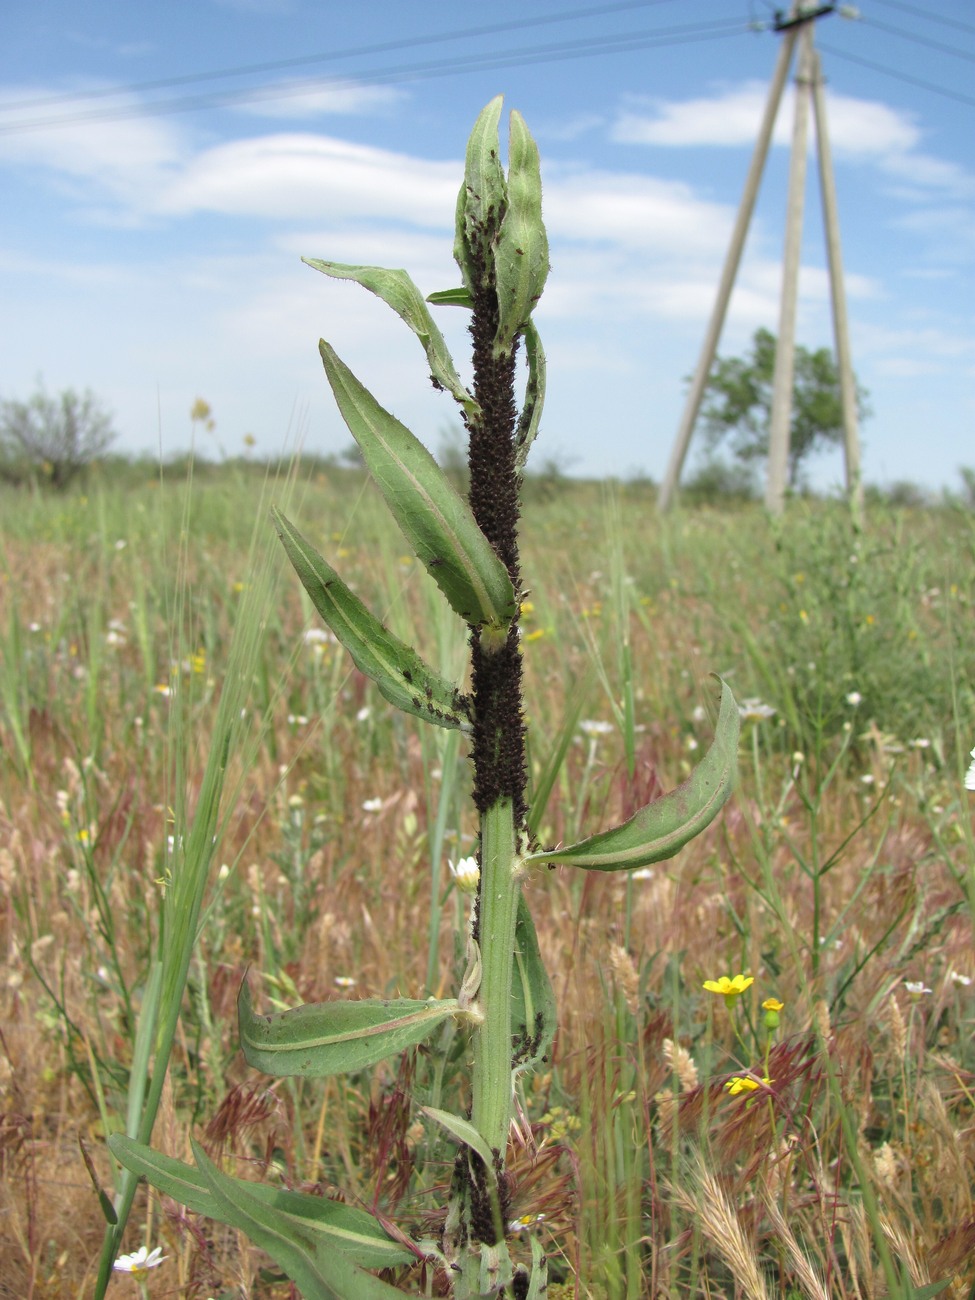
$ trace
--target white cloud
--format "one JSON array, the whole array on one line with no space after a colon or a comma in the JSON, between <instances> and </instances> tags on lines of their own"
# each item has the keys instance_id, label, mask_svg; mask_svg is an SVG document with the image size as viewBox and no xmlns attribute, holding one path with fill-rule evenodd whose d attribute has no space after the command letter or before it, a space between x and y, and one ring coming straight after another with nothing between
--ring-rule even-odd
<instances>
[{"instance_id":1,"label":"white cloud","mask_svg":"<svg viewBox=\"0 0 975 1300\"><path fill-rule=\"evenodd\" d=\"M590 244L613 244L650 251L656 258L667 258L677 253L684 259L703 254L712 254L726 245L732 222L732 210L726 206L698 199L689 185L635 174L588 171L545 178L545 219L551 233Z\"/></svg>"},{"instance_id":2,"label":"white cloud","mask_svg":"<svg viewBox=\"0 0 975 1300\"><path fill-rule=\"evenodd\" d=\"M50 94L50 88L26 86L0 97L0 107L4 107L4 130L0 135L0 162L50 173L62 182L69 182L71 195L86 202L112 200L131 208L141 208L143 196L165 184L168 176L182 164L188 150L187 138L173 123L145 116L113 121L86 121L80 115L92 109L92 101L68 101L44 108L26 108L14 115L9 105ZM15 131L18 122L29 123L48 117L58 118L58 125ZM112 108L138 108L136 102L112 100Z\"/></svg>"},{"instance_id":3,"label":"white cloud","mask_svg":"<svg viewBox=\"0 0 975 1300\"><path fill-rule=\"evenodd\" d=\"M234 107L239 111L249 115L280 119L304 119L323 116L342 116L389 111L406 99L406 92L391 86L370 85L348 81L330 81L319 79L313 82L303 79L282 81L261 90L259 94L242 98Z\"/></svg>"},{"instance_id":4,"label":"white cloud","mask_svg":"<svg viewBox=\"0 0 975 1300\"><path fill-rule=\"evenodd\" d=\"M761 82L749 82L710 95L682 101L630 100L630 107L621 112L612 130L613 139L626 143L641 143L668 147L752 145L756 140L769 89ZM832 151L838 156L886 158L911 152L920 141L920 131L911 117L878 102L827 92L827 116ZM790 144L794 106L794 91L789 89L783 97L776 121L774 141L781 146Z\"/></svg>"},{"instance_id":5,"label":"white cloud","mask_svg":"<svg viewBox=\"0 0 975 1300\"><path fill-rule=\"evenodd\" d=\"M199 211L293 220L340 219L368 217L450 228L462 166L459 161L436 162L319 135L294 133L263 136L223 144L198 154L159 199L159 210L180 216Z\"/></svg>"},{"instance_id":6,"label":"white cloud","mask_svg":"<svg viewBox=\"0 0 975 1300\"><path fill-rule=\"evenodd\" d=\"M943 373L949 369L975 362L975 342L970 335L960 330L954 331L933 325L921 325L913 327L894 328L873 324L861 323L857 330L857 349L863 354L872 358L878 373L907 377L917 374Z\"/></svg>"}]
</instances>

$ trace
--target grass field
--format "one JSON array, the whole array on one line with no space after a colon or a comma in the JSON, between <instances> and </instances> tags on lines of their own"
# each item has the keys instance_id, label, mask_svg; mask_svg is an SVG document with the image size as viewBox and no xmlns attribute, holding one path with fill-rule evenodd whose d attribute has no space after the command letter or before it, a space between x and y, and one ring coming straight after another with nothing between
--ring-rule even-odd
<instances>
[{"instance_id":1,"label":"grass field","mask_svg":"<svg viewBox=\"0 0 975 1300\"><path fill-rule=\"evenodd\" d=\"M975 734L975 517L959 508L874 513L858 536L839 505L795 502L778 525L756 509L656 515L649 487L527 483L523 529L524 651L535 823L542 844L569 841L615 822L685 777L712 737L715 671L745 704L738 790L712 827L671 861L628 876L542 871L526 890L559 1003L560 1029L544 1072L519 1077L520 1118L510 1158L525 1258L534 1232L550 1255L550 1297L867 1298L975 1295L975 801L962 784ZM102 1139L124 1125L138 1018L176 864L184 853L235 645L245 642L246 701L228 758L217 842L154 1146L186 1159L192 1134L226 1170L375 1207L418 1236L437 1234L452 1148L418 1116L419 1103L465 1106L466 1044L452 1027L427 1048L353 1077L270 1081L245 1067L236 1044L235 996L246 969L261 1006L280 1008L329 997L452 995L461 969L465 905L446 864L471 852L473 827L463 745L392 710L319 625L266 520L269 501L290 498L289 513L364 597L454 681L464 672L465 637L359 474L339 468L266 491L254 467L228 466L187 481L97 482L69 496L0 495L0 934L6 959L0 1002L0 1297L90 1295L105 1225L80 1142L110 1196L116 1174ZM161 1246L168 1259L147 1281L151 1296L288 1297L289 1285L246 1239L140 1189L125 1246ZM741 973L755 981L729 1005L702 983ZM435 1278L401 1271L391 1281L437 1295ZM119 1277L111 1293L137 1295L136 1283Z\"/></svg>"}]
</instances>

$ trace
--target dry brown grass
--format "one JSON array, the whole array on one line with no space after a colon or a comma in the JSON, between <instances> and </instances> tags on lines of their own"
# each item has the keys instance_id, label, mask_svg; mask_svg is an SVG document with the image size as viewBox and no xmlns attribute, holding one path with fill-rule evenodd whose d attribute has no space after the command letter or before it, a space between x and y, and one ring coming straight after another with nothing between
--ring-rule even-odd
<instances>
[{"instance_id":1,"label":"dry brown grass","mask_svg":"<svg viewBox=\"0 0 975 1300\"><path fill-rule=\"evenodd\" d=\"M843 841L891 770L881 742L868 740L829 791L813 827L794 788L773 820L771 795L788 783L791 744L762 749L763 797L745 760L740 794L716 826L641 881L551 871L529 881L529 898L560 1007L560 1029L546 1072L524 1081L524 1117L511 1163L517 1213L542 1215L555 1275L581 1276L575 1295L616 1296L630 1250L643 1258L645 1296L718 1296L880 1298L886 1289L827 1081L824 1050L837 1073L893 1249L919 1284L951 1276L958 1300L975 1281L973 992L949 975L975 976L971 922L958 881L972 866L964 819L931 812L957 798L948 760L909 750L882 805L824 878L817 902L796 853L826 856ZM0 716L0 939L6 959L0 999L0 1295L37 1298L88 1294L104 1223L77 1144L83 1138L105 1187L112 1187L95 1080L118 1115L156 912L172 791L168 701L148 688L168 675L169 625L162 597L146 599L144 645L128 605L139 563L149 588L159 572L127 552L7 539L0 626L16 611L22 625L21 708L30 750L29 774L19 766L9 717ZM269 734L241 779L219 859L233 865L207 922L155 1142L185 1159L191 1131L234 1172L361 1199L418 1232L435 1228L450 1155L415 1119L410 1086L464 1103L464 1050L454 1043L438 1075L434 1053L380 1067L371 1079L267 1083L245 1068L235 1046L234 996L249 965L262 1001L419 993L426 980L435 753L334 651L293 653L306 624L296 589L283 580L257 685L269 699ZM549 843L612 823L687 772L707 668L735 669L742 694L751 679L705 574L729 533L721 518L687 520L690 536L671 535L667 566L642 556L632 564L637 602L630 616L639 727L631 778L613 736L591 759L584 741L572 744L540 832ZM526 564L534 589L526 678L538 769L571 697L584 696L584 717L610 717L592 668L592 637L612 676L616 644L601 527L581 504L529 520ZM146 1223L172 1259L151 1294L205 1297L235 1286L249 1296L287 1296L287 1287L259 1278L264 1258L231 1232L143 1195L132 1220L132 1247ZM189 718L194 755L206 754L221 664L232 630L240 545L219 536L206 542L192 569L189 645L206 642L207 669ZM428 646L437 639L425 594L388 541L372 550L356 542L348 559L362 590L390 596L400 583ZM723 1089L728 1076L763 1064L750 1028L773 993L787 1005L769 1059L770 1090L741 1101ZM723 1009L701 992L701 980L740 969L756 975L741 1026L753 1055L747 1058ZM452 988L458 938L452 898L441 915L438 993ZM728 582L728 605L755 603L761 586L747 554ZM127 623L125 645L99 654L95 680L85 672L111 617ZM451 811L451 856L468 851L473 824L461 801ZM814 973L808 954L815 906L827 941ZM934 990L915 1005L905 996L903 980L921 979ZM859 888L858 905L829 933Z\"/></svg>"}]
</instances>

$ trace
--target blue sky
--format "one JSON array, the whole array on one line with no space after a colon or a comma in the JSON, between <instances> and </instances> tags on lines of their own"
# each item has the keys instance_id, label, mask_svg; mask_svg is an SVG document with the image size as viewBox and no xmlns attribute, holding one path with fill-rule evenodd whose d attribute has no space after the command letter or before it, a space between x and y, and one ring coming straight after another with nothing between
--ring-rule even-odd
<instances>
[{"instance_id":1,"label":"blue sky","mask_svg":"<svg viewBox=\"0 0 975 1300\"><path fill-rule=\"evenodd\" d=\"M549 395L534 462L555 458L576 474L663 474L681 413L685 380L696 364L779 44L765 0L646 0L614 4L363 0L355 5L297 0L177 0L164 4L6 0L0 54L0 397L26 397L41 375L48 388L91 387L113 408L123 450L172 453L190 444L190 408L199 396L210 403L217 427L198 441L204 454L239 454L249 433L261 453L278 454L298 435L312 452L339 451L351 441L330 401L316 348L323 335L383 402L435 450L455 416L451 401L431 392L414 337L379 302L356 286L332 282L301 264L300 255L407 268L425 293L455 285L451 226L467 133L480 108L499 91L524 115L541 148L553 271L537 317L549 358ZM975 12L968 0L863 0L857 20L828 15L815 24L827 85L855 369L875 412L863 429L865 478L873 482L957 483L957 466L975 463L975 350L973 262L975 247ZM792 100L786 98L719 353L740 354L759 325L776 330ZM825 256L816 169L809 168L797 340L814 348L832 343ZM459 362L467 355L462 312L440 313ZM819 456L813 478L823 488L841 481L840 456Z\"/></svg>"}]
</instances>

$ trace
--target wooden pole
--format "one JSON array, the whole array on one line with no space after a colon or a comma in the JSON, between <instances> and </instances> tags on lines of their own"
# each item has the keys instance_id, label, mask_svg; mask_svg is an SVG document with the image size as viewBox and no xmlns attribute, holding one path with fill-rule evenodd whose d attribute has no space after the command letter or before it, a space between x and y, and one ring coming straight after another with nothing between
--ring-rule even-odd
<instances>
[{"instance_id":1,"label":"wooden pole","mask_svg":"<svg viewBox=\"0 0 975 1300\"><path fill-rule=\"evenodd\" d=\"M759 188L778 109L789 70L799 28L792 28L785 34L772 80L760 129L740 204L716 299L667 470L658 494L658 510L667 511L672 502L711 371Z\"/></svg>"},{"instance_id":2,"label":"wooden pole","mask_svg":"<svg viewBox=\"0 0 975 1300\"><path fill-rule=\"evenodd\" d=\"M783 277L770 418L768 472L765 503L770 514L781 515L784 505L789 450L794 371L795 328L805 189L809 108L808 86L812 60L812 22L805 22L800 28L795 110L790 167L783 267Z\"/></svg>"},{"instance_id":3,"label":"wooden pole","mask_svg":"<svg viewBox=\"0 0 975 1300\"><path fill-rule=\"evenodd\" d=\"M812 51L812 92L820 183L830 281L831 301L844 433L845 465L847 494L854 520L858 526L862 521L863 503L855 377L852 366L841 249L836 191L827 123L823 76L818 52Z\"/></svg>"}]
</instances>

